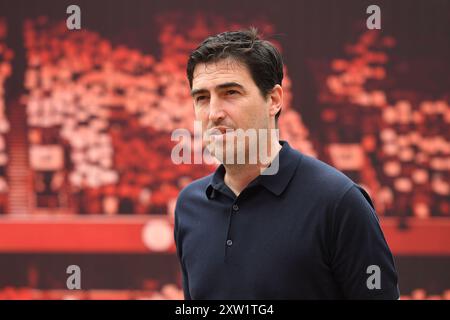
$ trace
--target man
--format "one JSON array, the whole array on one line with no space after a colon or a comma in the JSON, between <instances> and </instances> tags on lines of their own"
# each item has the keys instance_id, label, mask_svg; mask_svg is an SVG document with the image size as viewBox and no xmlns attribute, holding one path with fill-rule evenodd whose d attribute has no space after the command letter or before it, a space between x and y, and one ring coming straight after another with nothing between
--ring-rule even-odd
<instances>
[{"instance_id":1,"label":"man","mask_svg":"<svg viewBox=\"0 0 450 320\"><path fill-rule=\"evenodd\" d=\"M392 255L385 240L370 198L364 190L339 171L318 160L292 149L286 141L280 141L269 134L266 142L259 137L257 143L268 142L268 162L250 162L249 146L244 150L246 162L224 161L213 174L193 182L182 190L177 200L174 235L182 270L182 280L185 299L399 299L397 276ZM196 119L200 121L210 143L209 149L213 155L228 142L236 146L236 131L253 129L270 131L275 129L283 101L283 65L281 56L272 44L259 38L255 29L227 32L207 38L189 57L187 73L193 99ZM264 174L275 162L277 166L274 174Z\"/></svg>"}]
</instances>

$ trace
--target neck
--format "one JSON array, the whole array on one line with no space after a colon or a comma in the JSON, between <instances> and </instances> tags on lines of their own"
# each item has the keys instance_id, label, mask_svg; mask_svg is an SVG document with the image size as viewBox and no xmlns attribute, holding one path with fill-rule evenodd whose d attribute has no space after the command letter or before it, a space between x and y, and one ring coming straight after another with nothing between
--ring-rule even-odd
<instances>
[{"instance_id":1,"label":"neck","mask_svg":"<svg viewBox=\"0 0 450 320\"><path fill-rule=\"evenodd\" d=\"M273 160L278 154L281 149L281 146L277 140L271 143L268 149L268 152L270 161L266 164L256 163L258 164L242 164L224 165L226 172L225 171L224 181L227 186L238 196L245 188L248 184L261 174L264 169L268 167Z\"/></svg>"}]
</instances>

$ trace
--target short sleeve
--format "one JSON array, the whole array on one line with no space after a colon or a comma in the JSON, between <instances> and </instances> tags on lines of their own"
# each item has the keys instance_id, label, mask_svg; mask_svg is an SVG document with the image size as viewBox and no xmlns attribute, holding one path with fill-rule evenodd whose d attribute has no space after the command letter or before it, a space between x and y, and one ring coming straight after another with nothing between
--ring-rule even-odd
<instances>
[{"instance_id":1,"label":"short sleeve","mask_svg":"<svg viewBox=\"0 0 450 320\"><path fill-rule=\"evenodd\" d=\"M335 208L332 225L331 264L333 275L342 291L345 298L350 299L399 299L398 278L393 257L384 236L371 199L364 189L354 183L339 200Z\"/></svg>"},{"instance_id":2,"label":"short sleeve","mask_svg":"<svg viewBox=\"0 0 450 320\"><path fill-rule=\"evenodd\" d=\"M187 273L186 269L183 262L182 263L181 255L182 257L181 250L181 245L179 239L179 226L177 214L175 212L174 231L174 236L176 248L177 256L179 260L181 268L182 274L182 286L185 300L191 300L191 297L189 291L189 287Z\"/></svg>"}]
</instances>

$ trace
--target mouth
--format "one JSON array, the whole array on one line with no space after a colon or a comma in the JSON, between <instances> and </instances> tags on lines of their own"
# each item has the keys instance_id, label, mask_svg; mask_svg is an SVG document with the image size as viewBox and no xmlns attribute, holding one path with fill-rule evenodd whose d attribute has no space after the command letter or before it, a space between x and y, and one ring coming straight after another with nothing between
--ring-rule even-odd
<instances>
[{"instance_id":1,"label":"mouth","mask_svg":"<svg viewBox=\"0 0 450 320\"><path fill-rule=\"evenodd\" d=\"M233 129L228 127L220 126L219 127L215 127L209 130L209 134L210 136L219 135L223 135L231 132L235 130Z\"/></svg>"}]
</instances>

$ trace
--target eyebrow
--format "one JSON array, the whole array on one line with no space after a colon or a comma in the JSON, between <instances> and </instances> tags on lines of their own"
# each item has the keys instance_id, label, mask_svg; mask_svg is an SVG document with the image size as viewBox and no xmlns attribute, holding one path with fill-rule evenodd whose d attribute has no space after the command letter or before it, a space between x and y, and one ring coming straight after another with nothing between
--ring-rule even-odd
<instances>
[{"instance_id":1,"label":"eyebrow","mask_svg":"<svg viewBox=\"0 0 450 320\"><path fill-rule=\"evenodd\" d=\"M217 85L214 89L218 90L233 87L238 87L242 90L245 91L244 87L240 84L236 82L228 82L224 83ZM208 90L204 88L199 88L201 89L195 89L191 91L191 95L192 97L198 94L203 93L207 93L208 91Z\"/></svg>"}]
</instances>

